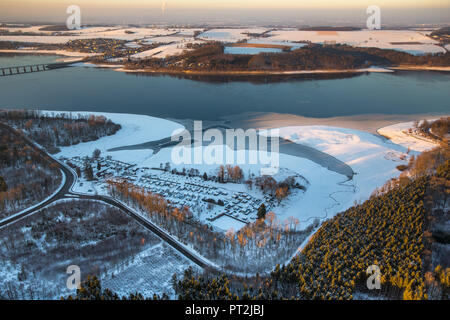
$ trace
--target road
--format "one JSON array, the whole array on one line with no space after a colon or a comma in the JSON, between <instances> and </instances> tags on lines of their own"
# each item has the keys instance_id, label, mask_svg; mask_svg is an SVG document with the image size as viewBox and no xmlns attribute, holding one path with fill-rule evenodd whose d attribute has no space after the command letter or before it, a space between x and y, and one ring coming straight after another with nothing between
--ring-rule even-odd
<instances>
[{"instance_id":1,"label":"road","mask_svg":"<svg viewBox=\"0 0 450 320\"><path fill-rule=\"evenodd\" d=\"M63 186L49 198L35 206L25 210L20 213L4 219L0 223L0 228L17 221L25 217L35 213L55 202L64 199L74 199L95 200L104 202L121 210L136 221L141 225L152 232L198 266L202 268L207 268L218 271L217 267L213 265L201 256L196 254L165 231L120 202L110 197L99 195L89 195L76 193L71 190L77 179L77 175L72 169L62 162L56 159L28 138L14 129L7 125L0 123L0 127L9 131L23 138L24 142L49 161L49 164L55 163L59 168L65 178Z\"/></svg>"},{"instance_id":2,"label":"road","mask_svg":"<svg viewBox=\"0 0 450 320\"><path fill-rule=\"evenodd\" d=\"M37 205L25 210L20 213L0 221L0 227L7 225L21 219L38 211L58 200L66 198L66 194L70 193L72 186L76 180L76 177L74 173L64 165L47 154L47 152L39 147L32 141L22 134L18 132L9 126L2 123L0 123L0 128L7 130L16 135L18 135L23 139L25 143L39 153L43 158L48 159L50 165L52 163L57 163L59 168L61 169L62 173L65 178L65 182L63 186L55 193L47 199Z\"/></svg>"}]
</instances>

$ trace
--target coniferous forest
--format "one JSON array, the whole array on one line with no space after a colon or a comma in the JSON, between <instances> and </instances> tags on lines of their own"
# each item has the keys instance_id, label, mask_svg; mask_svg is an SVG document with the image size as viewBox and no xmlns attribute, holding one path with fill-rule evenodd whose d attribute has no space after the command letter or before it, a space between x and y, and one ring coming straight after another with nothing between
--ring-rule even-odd
<instances>
[{"instance_id":1,"label":"coniferous forest","mask_svg":"<svg viewBox=\"0 0 450 320\"><path fill-rule=\"evenodd\" d=\"M190 268L186 270L183 277L179 279L174 275L172 282L179 299L185 300L284 299L363 299L367 298L382 299L449 299L450 271L448 258L449 242L448 233L445 227L448 216L448 196L450 192L450 163L448 146L443 145L429 152L425 152L412 161L400 177L389 182L382 188L376 190L371 198L363 203L354 206L323 223L304 249L288 265L277 265L268 277L259 276L244 278L235 275L217 274L206 271L200 275ZM110 299L120 298L109 291L98 291L99 284L97 279L91 280L84 285L75 298L87 299L95 293L101 298ZM366 284L369 276L367 272L369 266L379 267L380 288L369 290ZM142 295L136 294L122 299L143 299Z\"/></svg>"}]
</instances>

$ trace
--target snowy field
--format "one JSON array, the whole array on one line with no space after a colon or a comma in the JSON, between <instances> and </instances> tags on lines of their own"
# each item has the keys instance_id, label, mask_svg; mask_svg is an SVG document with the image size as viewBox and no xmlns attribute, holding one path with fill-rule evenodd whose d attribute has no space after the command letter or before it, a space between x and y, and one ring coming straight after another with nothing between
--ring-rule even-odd
<instances>
[{"instance_id":1,"label":"snowy field","mask_svg":"<svg viewBox=\"0 0 450 320\"><path fill-rule=\"evenodd\" d=\"M246 40L250 43L266 43L290 45L296 42L329 43L337 43L360 47L376 47L384 49L392 49L407 52L416 55L420 54L445 52L445 49L439 46L439 42L428 37L425 32L410 30L377 30L373 31L369 30L351 31L303 31L288 29L282 29L269 32L270 37L258 39L251 38L240 29L214 29L206 32L200 35L203 39L226 42L236 42Z\"/></svg>"},{"instance_id":2,"label":"snowy field","mask_svg":"<svg viewBox=\"0 0 450 320\"><path fill-rule=\"evenodd\" d=\"M151 57L156 58L164 58L167 56L176 55L180 54L185 50L184 46L179 44L180 43L171 43L173 44L162 45L156 48L149 50L144 51L130 56L131 59L135 60L149 58Z\"/></svg>"},{"instance_id":3,"label":"snowy field","mask_svg":"<svg viewBox=\"0 0 450 320\"><path fill-rule=\"evenodd\" d=\"M235 28L213 29L202 32L204 29L172 28L143 28L116 26L118 27L88 27L77 30L58 32L38 30L44 26L33 26L20 28L1 28L10 32L19 31L37 35L0 35L0 41L9 41L41 43L63 44L71 40L99 38L108 38L129 41L131 47L136 46L135 41L141 41L149 43L159 42L166 45L159 50L142 53L134 58L142 58L150 56L164 58L168 55L175 55L181 53L188 43L200 43L206 41L217 41L225 43L235 43L241 41L246 41L250 43L291 45L295 50L303 45L297 42L328 43L339 43L359 47L375 47L402 51L417 55L432 53L446 52L445 48L439 45L439 42L427 36L427 32L419 30L373 30L345 31L303 31L287 28L270 31L266 28ZM259 38L254 35L261 35L268 32L269 37ZM195 39L194 37L195 32L201 32Z\"/></svg>"},{"instance_id":4,"label":"snowy field","mask_svg":"<svg viewBox=\"0 0 450 320\"><path fill-rule=\"evenodd\" d=\"M204 41L195 40L194 38L188 38L169 36L171 37L156 37L143 41L143 43L151 44L152 43L159 43L163 44L156 48L138 53L131 56L131 59L140 59L152 57L155 58L165 58L168 56L178 55L187 50L193 50L187 48L187 44L198 44Z\"/></svg>"},{"instance_id":5,"label":"snowy field","mask_svg":"<svg viewBox=\"0 0 450 320\"><path fill-rule=\"evenodd\" d=\"M245 224L237 220L231 218L227 216L223 216L221 217L215 221L215 226L223 231L227 231L231 229L235 230L236 231L240 229L245 226Z\"/></svg>"},{"instance_id":6,"label":"snowy field","mask_svg":"<svg viewBox=\"0 0 450 320\"><path fill-rule=\"evenodd\" d=\"M66 268L70 265L79 265L83 279L88 275L96 275L101 279L103 288L107 287L115 291L120 295L128 295L137 291L151 297L155 293L159 295L165 293L175 299L170 280L175 273L179 278L187 267L199 268L190 261L149 231L144 228L120 210L106 206L102 203L94 201L72 201L67 199L60 201L38 213L21 220L7 228L0 229L0 294L13 299L58 299L62 296L66 297L75 292L66 288L67 273Z\"/></svg>"},{"instance_id":7,"label":"snowy field","mask_svg":"<svg viewBox=\"0 0 450 320\"><path fill-rule=\"evenodd\" d=\"M115 27L112 28L96 27L84 28L80 30L64 31L64 35L50 35L54 32L50 32L49 35L39 35L40 31L35 35L8 35L0 36L0 41L34 42L35 43L44 43L63 44L69 41L74 40L101 38L108 38L129 41L133 41L158 36L163 36L172 35L178 33L179 29L149 28L137 28ZM9 28L12 33L17 28ZM68 33L71 35L66 35Z\"/></svg>"},{"instance_id":8,"label":"snowy field","mask_svg":"<svg viewBox=\"0 0 450 320\"><path fill-rule=\"evenodd\" d=\"M224 49L224 53L227 54L244 54L255 55L263 52L266 53L281 53L282 51L281 49L275 48L265 48L247 47L231 46L233 47L227 46Z\"/></svg>"},{"instance_id":9,"label":"snowy field","mask_svg":"<svg viewBox=\"0 0 450 320\"><path fill-rule=\"evenodd\" d=\"M137 163L141 163L152 156L152 151L146 150L140 150L131 152L125 151L108 152L107 150L113 148L128 145L139 144L168 137L177 129L183 129L184 127L177 123L163 119L142 115L110 113L80 112L73 112L72 115L81 114L86 114L103 115L114 122L122 125L122 129L112 136L104 137L96 141L82 143L74 146L61 148L62 152L57 156L73 157L77 156L92 155L93 150L98 148L104 156L112 155L114 159L126 162ZM50 114L60 112L46 111Z\"/></svg>"},{"instance_id":10,"label":"snowy field","mask_svg":"<svg viewBox=\"0 0 450 320\"><path fill-rule=\"evenodd\" d=\"M262 34L268 30L264 28L252 28L248 29L212 29L202 33L197 37L205 40L215 41L219 41L227 43L232 43L244 40L250 39L248 33L253 33Z\"/></svg>"},{"instance_id":11,"label":"snowy field","mask_svg":"<svg viewBox=\"0 0 450 320\"><path fill-rule=\"evenodd\" d=\"M280 181L290 175L296 174L305 178L308 184L307 192L295 192L279 205L274 205L272 209L281 222L293 216L300 221L300 228L305 228L316 219L326 219L358 202L366 200L375 189L400 173L396 168L399 164L406 164L409 157L427 148L412 148L408 152L409 145L393 138L393 142L380 136L357 130L325 126L293 126L280 128L280 136L296 143L300 143L317 149L333 156L349 165L356 174L351 182L343 175L331 171L307 159L284 154L279 154L280 164L279 172L275 179ZM108 151L108 149L157 140L171 135L174 129L183 128L180 124L162 119L145 116L118 114L103 114L115 122L121 124L122 128L116 135L102 138L97 141L84 143L75 146L64 147L58 157L68 158L90 156L96 147L102 151L102 157L109 156L113 159L134 165L133 169L158 168L167 162L171 163L171 168L179 170L193 168L212 176L217 174L218 165L199 164L195 165L174 165L171 160L172 148L164 148L155 154L149 149L118 151ZM244 192L254 198L265 200L259 190L249 190L245 185L231 183L223 184L208 182L213 187L220 187L232 192ZM262 165L240 165L246 177L251 173L258 175ZM214 222L219 229L236 228L236 221L225 219ZM98 187L85 185L79 190L101 192ZM389 132L400 131L410 123L391 127ZM412 142L418 139L409 136ZM204 220L209 216L204 215Z\"/></svg>"},{"instance_id":12,"label":"snowy field","mask_svg":"<svg viewBox=\"0 0 450 320\"><path fill-rule=\"evenodd\" d=\"M161 295L164 293L168 295L171 300L177 298L173 290L171 280L173 275L177 274L178 279L182 277L183 273L189 266L196 270L200 268L198 267L167 244L161 241L160 243L142 252L132 260L122 264L109 271L102 279L102 286L112 290L121 296L137 292L141 293L145 297L151 297L155 294Z\"/></svg>"},{"instance_id":13,"label":"snowy field","mask_svg":"<svg viewBox=\"0 0 450 320\"><path fill-rule=\"evenodd\" d=\"M310 180L310 172L303 174L311 183L310 189L306 192L305 197L300 203L302 208L304 203L307 208L315 207L319 215L322 206L322 210L327 213L327 218L350 207L356 202L361 202L369 198L373 191L390 179L399 175L399 171L395 168L400 164L403 164L408 159L407 148L393 143L373 134L356 130L325 126L297 126L280 128L280 136L291 141L313 147L333 156L349 165L355 173L352 181L345 181L328 180L324 182L317 178ZM322 200L315 195L321 192L324 200L327 196L335 201L332 206L322 205ZM319 188L316 193L311 190L316 184Z\"/></svg>"},{"instance_id":14,"label":"snowy field","mask_svg":"<svg viewBox=\"0 0 450 320\"><path fill-rule=\"evenodd\" d=\"M283 41L309 41L313 43L337 43L360 47L376 47L384 49L390 49L404 51L413 54L420 54L445 52L444 48L438 46L439 42L428 37L424 33L411 30L376 30L372 31L368 30L354 31L304 31L279 30L270 32L271 37L266 40Z\"/></svg>"}]
</instances>

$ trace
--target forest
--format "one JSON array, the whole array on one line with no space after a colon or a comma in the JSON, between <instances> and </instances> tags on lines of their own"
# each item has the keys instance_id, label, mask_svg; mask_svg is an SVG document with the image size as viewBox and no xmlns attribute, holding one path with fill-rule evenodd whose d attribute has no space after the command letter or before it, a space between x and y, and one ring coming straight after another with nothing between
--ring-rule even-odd
<instances>
[{"instance_id":1,"label":"forest","mask_svg":"<svg viewBox=\"0 0 450 320\"><path fill-rule=\"evenodd\" d=\"M22 131L31 139L37 143L45 147L49 153L56 153L60 151L58 147L75 145L79 143L97 140L102 137L112 135L122 128L120 125L115 123L103 116L87 115L64 113L46 113L36 110L0 110L0 121Z\"/></svg>"},{"instance_id":2,"label":"forest","mask_svg":"<svg viewBox=\"0 0 450 320\"><path fill-rule=\"evenodd\" d=\"M69 200L56 203L6 228L0 229L0 274L9 276L0 276L0 298L11 299L56 299L62 295L67 293L65 284L67 279L66 268L70 265L78 265L82 271L82 280L89 280L88 275L101 277L112 272L117 272L116 267L120 265L125 267L133 262L134 257L144 250L158 244L161 240L118 209L95 201L83 200Z\"/></svg>"},{"instance_id":3,"label":"forest","mask_svg":"<svg viewBox=\"0 0 450 320\"><path fill-rule=\"evenodd\" d=\"M304 230L299 230L299 222L296 218L285 221L279 221L273 213L269 212L261 219L247 225L238 231L230 229L225 233L217 231L205 224L192 213L188 207L179 208L171 205L168 201L158 194L154 194L138 186L128 182L114 180L116 181L108 181L110 196L119 199L135 209L182 242L191 246L202 255L224 268L232 272L254 273L259 272L269 272L276 265L277 261L287 261L301 244L317 225L317 223L313 224Z\"/></svg>"},{"instance_id":4,"label":"forest","mask_svg":"<svg viewBox=\"0 0 450 320\"><path fill-rule=\"evenodd\" d=\"M41 201L54 192L59 185L61 180L61 174L58 168L47 158L38 153L29 146L20 135L0 126L0 220L32 205Z\"/></svg>"},{"instance_id":5,"label":"forest","mask_svg":"<svg viewBox=\"0 0 450 320\"><path fill-rule=\"evenodd\" d=\"M167 300L170 298L164 293L160 296L155 294L151 297L144 297L140 292L131 293L127 296L120 296L115 292L107 288L103 288L100 280L95 276L89 276L86 281L82 282L81 287L77 289L75 294L67 297L62 297L63 300L102 300L106 301L111 300Z\"/></svg>"},{"instance_id":6,"label":"forest","mask_svg":"<svg viewBox=\"0 0 450 320\"><path fill-rule=\"evenodd\" d=\"M412 160L408 168L398 179L394 179L375 192L370 199L339 214L324 223L302 252L286 265L278 265L269 277L258 277L244 279L232 276L207 274L198 275L191 270L186 270L184 277L180 280L176 279L174 287L180 299L356 299L371 297L378 299L392 298L397 299L449 299L450 291L450 262L448 258L450 249L450 230L448 230L448 197L450 193L450 156L448 146L443 145ZM367 268L372 265L377 265L381 272L381 289L372 291L366 288Z\"/></svg>"},{"instance_id":7,"label":"forest","mask_svg":"<svg viewBox=\"0 0 450 320\"><path fill-rule=\"evenodd\" d=\"M420 123L417 120L414 124L414 128L420 132L424 136L433 140L437 140L442 143L450 137L450 117L440 117L442 118L430 122L426 120Z\"/></svg>"},{"instance_id":8,"label":"forest","mask_svg":"<svg viewBox=\"0 0 450 320\"><path fill-rule=\"evenodd\" d=\"M183 277L173 276L172 283L178 298L183 300L312 299L361 299L448 300L450 296L450 239L448 202L450 193L450 149L445 138L440 146L413 157L400 176L389 181L382 187L376 190L369 199L348 209L325 221L310 240L302 252L285 265L279 264L268 274L254 273L246 277L230 273L219 274L213 270L196 271L191 268L185 270ZM151 207L150 203L167 208L167 204L160 199L135 189L132 185L115 185L116 191L122 193L122 199L142 209ZM120 298L110 291L98 290L92 294L89 288L99 288L100 284L95 281L87 282L82 292L71 298L87 299L100 297L114 299ZM380 288L368 289L367 284L369 266L377 266L380 271ZM241 246L249 239L245 233L254 230L263 235L265 227L260 221L246 229L243 235L231 238ZM188 208L183 216L178 210L178 220L189 221ZM144 299L142 295L136 293L122 299ZM169 211L164 210L157 214L170 215ZM183 232L190 233L186 223ZM269 213L265 225L272 219ZM224 246L227 251L233 247ZM154 208L147 212L156 212Z\"/></svg>"},{"instance_id":9,"label":"forest","mask_svg":"<svg viewBox=\"0 0 450 320\"><path fill-rule=\"evenodd\" d=\"M224 45L219 43L210 43L201 46L197 46L195 50L185 52L181 55L160 59L152 58L144 60L127 62L126 69L139 69L148 68L158 71L179 71L183 70L200 71L283 71L329 69L339 70L367 68L373 66L391 66L400 65L423 66L450 66L450 53L438 54L432 54L416 56L405 52L375 48L364 48L338 44L330 45L311 44L296 50L279 53L262 53L255 55L224 54Z\"/></svg>"}]
</instances>

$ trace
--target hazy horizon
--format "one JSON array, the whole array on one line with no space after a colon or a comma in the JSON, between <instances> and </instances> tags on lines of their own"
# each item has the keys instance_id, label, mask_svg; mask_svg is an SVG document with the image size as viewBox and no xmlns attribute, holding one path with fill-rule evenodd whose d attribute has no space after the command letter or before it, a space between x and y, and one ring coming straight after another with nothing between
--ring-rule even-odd
<instances>
[{"instance_id":1,"label":"hazy horizon","mask_svg":"<svg viewBox=\"0 0 450 320\"><path fill-rule=\"evenodd\" d=\"M111 0L81 0L75 1L41 0L2 0L0 4L0 22L33 23L64 23L67 18L66 8L73 4L80 6L82 13L82 24L193 24L203 24L298 25L347 25L364 26L367 18L366 9L369 5L378 5L382 11L382 24L389 26L431 24L449 24L450 6L448 1L436 0L425 1L421 0L406 1L402 0L391 1L385 0L372 1L358 0L337 1L329 0L311 0L305 1L283 0L274 1L264 0L245 0L241 1L233 0L226 1L200 0L185 1L181 0L166 1L148 0L131 0L127 1Z\"/></svg>"}]
</instances>

